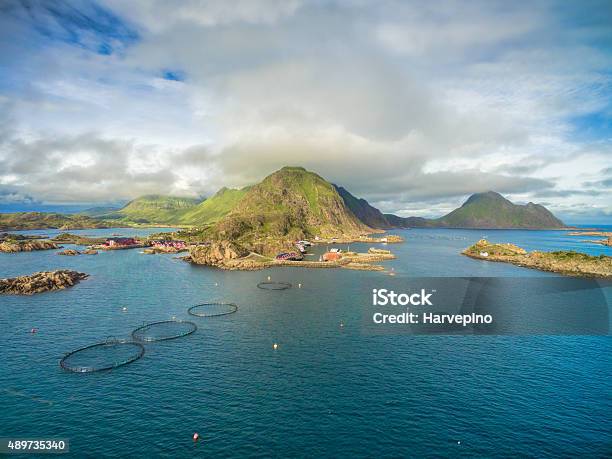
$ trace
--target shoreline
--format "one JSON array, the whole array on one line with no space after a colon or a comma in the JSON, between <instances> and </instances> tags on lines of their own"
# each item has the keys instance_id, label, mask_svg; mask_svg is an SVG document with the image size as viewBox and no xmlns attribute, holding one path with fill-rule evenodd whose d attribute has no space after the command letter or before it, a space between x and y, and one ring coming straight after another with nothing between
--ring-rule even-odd
<instances>
[{"instance_id":1,"label":"shoreline","mask_svg":"<svg viewBox=\"0 0 612 459\"><path fill-rule=\"evenodd\" d=\"M604 255L594 256L572 251L565 251L547 252L535 251L529 252L515 245L508 243L489 243L486 239L481 239L475 244L463 250L461 254L477 260L507 263L522 267L548 272L552 272L566 276L600 278L612 278L612 257Z\"/></svg>"}]
</instances>

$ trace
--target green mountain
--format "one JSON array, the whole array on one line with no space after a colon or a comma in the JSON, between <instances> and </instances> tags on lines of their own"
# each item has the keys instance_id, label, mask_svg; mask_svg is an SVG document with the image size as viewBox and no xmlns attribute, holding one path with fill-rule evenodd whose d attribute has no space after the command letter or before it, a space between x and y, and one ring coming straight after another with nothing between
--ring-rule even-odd
<instances>
[{"instance_id":1,"label":"green mountain","mask_svg":"<svg viewBox=\"0 0 612 459\"><path fill-rule=\"evenodd\" d=\"M249 187L241 189L229 189L224 187L218 191L215 195L195 206L190 208L180 216L178 222L182 224L200 226L216 222L229 213L244 196L248 192Z\"/></svg>"},{"instance_id":2,"label":"green mountain","mask_svg":"<svg viewBox=\"0 0 612 459\"><path fill-rule=\"evenodd\" d=\"M395 222L397 226L416 227L476 228L521 228L528 229L561 228L565 226L562 221L557 218L542 205L531 203L524 205L517 205L495 192L489 191L484 193L479 193L471 195L462 206L446 215L437 219L426 219L418 217L410 217L406 218L396 217Z\"/></svg>"},{"instance_id":3,"label":"green mountain","mask_svg":"<svg viewBox=\"0 0 612 459\"><path fill-rule=\"evenodd\" d=\"M437 220L439 226L450 227L481 228L559 228L564 227L563 222L557 218L543 206L531 202L525 205L517 205L506 199L498 193L491 191L479 193L470 196L462 206Z\"/></svg>"},{"instance_id":4,"label":"green mountain","mask_svg":"<svg viewBox=\"0 0 612 459\"><path fill-rule=\"evenodd\" d=\"M89 208L79 212L79 215L83 215L91 217L96 218L106 215L111 214L121 209L120 205L116 207L110 206L97 206L95 207Z\"/></svg>"},{"instance_id":5,"label":"green mountain","mask_svg":"<svg viewBox=\"0 0 612 459\"><path fill-rule=\"evenodd\" d=\"M271 254L284 247L289 247L294 240L318 236L327 237L337 237L360 234L373 231L358 219L347 206L335 187L315 173L307 171L301 167L286 167L268 176L260 183L249 188L231 211L210 228L210 235L216 239L225 239L235 241L258 253Z\"/></svg>"},{"instance_id":6,"label":"green mountain","mask_svg":"<svg viewBox=\"0 0 612 459\"><path fill-rule=\"evenodd\" d=\"M131 201L119 210L99 217L107 219L119 220L132 223L157 224L177 224L181 219L184 214L195 207L200 203L200 199L159 195L147 195L135 199Z\"/></svg>"},{"instance_id":7,"label":"green mountain","mask_svg":"<svg viewBox=\"0 0 612 459\"><path fill-rule=\"evenodd\" d=\"M338 193L342 198L345 204L361 222L372 228L383 229L394 227L395 225L391 223L381 211L371 205L364 199L357 198L341 186L334 185ZM392 215L391 217L396 217Z\"/></svg>"}]
</instances>

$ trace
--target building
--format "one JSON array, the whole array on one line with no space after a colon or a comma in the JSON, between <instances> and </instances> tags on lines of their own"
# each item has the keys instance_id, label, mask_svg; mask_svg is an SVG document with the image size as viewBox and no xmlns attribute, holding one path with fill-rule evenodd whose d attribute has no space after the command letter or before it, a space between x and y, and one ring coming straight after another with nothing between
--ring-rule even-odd
<instances>
[{"instance_id":1,"label":"building","mask_svg":"<svg viewBox=\"0 0 612 459\"><path fill-rule=\"evenodd\" d=\"M138 244L138 242L135 238L129 237L113 237L107 239L104 244L109 247L125 247Z\"/></svg>"},{"instance_id":2,"label":"building","mask_svg":"<svg viewBox=\"0 0 612 459\"><path fill-rule=\"evenodd\" d=\"M339 252L326 252L323 256L323 261L336 261L341 259L342 257L341 253Z\"/></svg>"}]
</instances>

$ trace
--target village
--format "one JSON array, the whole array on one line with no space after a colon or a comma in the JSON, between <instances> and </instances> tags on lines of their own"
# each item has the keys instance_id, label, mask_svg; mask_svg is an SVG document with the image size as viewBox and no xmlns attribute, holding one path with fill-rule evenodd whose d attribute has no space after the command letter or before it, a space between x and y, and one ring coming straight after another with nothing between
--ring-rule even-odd
<instances>
[{"instance_id":1,"label":"village","mask_svg":"<svg viewBox=\"0 0 612 459\"><path fill-rule=\"evenodd\" d=\"M115 235L108 237L91 237L68 233L61 233L53 238L31 236L27 238L5 234L0 251L12 252L61 249L57 254L66 256L89 255L97 255L99 251L110 252L118 250L142 249L141 254L174 254L189 252L186 256L179 257L183 260L198 265L207 265L230 270L249 270L262 269L275 266L286 266L316 268L333 268L338 267L347 269L383 271L383 267L372 263L396 258L391 251L372 247L365 253L351 252L350 243L365 243L390 244L404 241L400 236L389 235L377 238L366 236L348 239L315 237L313 241L299 240L289 244L295 250L286 250L271 256L265 256L254 252L250 252L229 241L188 242L159 234L143 238ZM85 249L65 248L60 243L86 247ZM324 250L313 250L317 247L326 246Z\"/></svg>"}]
</instances>

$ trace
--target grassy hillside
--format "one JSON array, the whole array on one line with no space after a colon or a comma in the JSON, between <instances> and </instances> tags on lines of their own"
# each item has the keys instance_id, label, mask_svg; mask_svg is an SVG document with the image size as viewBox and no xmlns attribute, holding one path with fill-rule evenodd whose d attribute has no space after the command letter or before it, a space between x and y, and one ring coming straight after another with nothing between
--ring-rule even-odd
<instances>
[{"instance_id":1,"label":"grassy hillside","mask_svg":"<svg viewBox=\"0 0 612 459\"><path fill-rule=\"evenodd\" d=\"M239 189L229 189L224 187L220 190L212 197L189 209L180 216L179 223L189 225L193 225L198 226L213 223L219 220L230 212L245 195L250 187Z\"/></svg>"},{"instance_id":2,"label":"grassy hillside","mask_svg":"<svg viewBox=\"0 0 612 459\"><path fill-rule=\"evenodd\" d=\"M131 223L156 224L176 224L180 222L182 216L200 203L201 199L168 196L160 195L147 195L135 199L119 210L108 214L102 215L101 218L107 219L118 220Z\"/></svg>"},{"instance_id":3,"label":"grassy hillside","mask_svg":"<svg viewBox=\"0 0 612 459\"><path fill-rule=\"evenodd\" d=\"M334 186L316 174L299 167L285 167L265 178L262 182L249 188L230 213L217 222L211 229L211 235L217 239L227 239L240 242L251 249L260 253L272 253L284 245L288 245L297 239L310 238L318 235L327 237L370 232L372 229L363 224L348 208Z\"/></svg>"},{"instance_id":4,"label":"grassy hillside","mask_svg":"<svg viewBox=\"0 0 612 459\"><path fill-rule=\"evenodd\" d=\"M531 203L524 205L517 205L506 199L498 193L489 190L489 192L473 194L462 206L446 215L436 219L429 219L418 217L400 217L385 213L385 217L393 227L412 227L416 228L431 227L454 228L520 228L529 229L552 228L561 228L565 225L542 205Z\"/></svg>"},{"instance_id":5,"label":"grassy hillside","mask_svg":"<svg viewBox=\"0 0 612 459\"><path fill-rule=\"evenodd\" d=\"M448 227L487 228L559 228L565 225L543 206L532 203L525 205L518 205L514 204L496 192L489 191L472 195L460 208L456 209L445 216L435 221L437 226Z\"/></svg>"}]
</instances>

